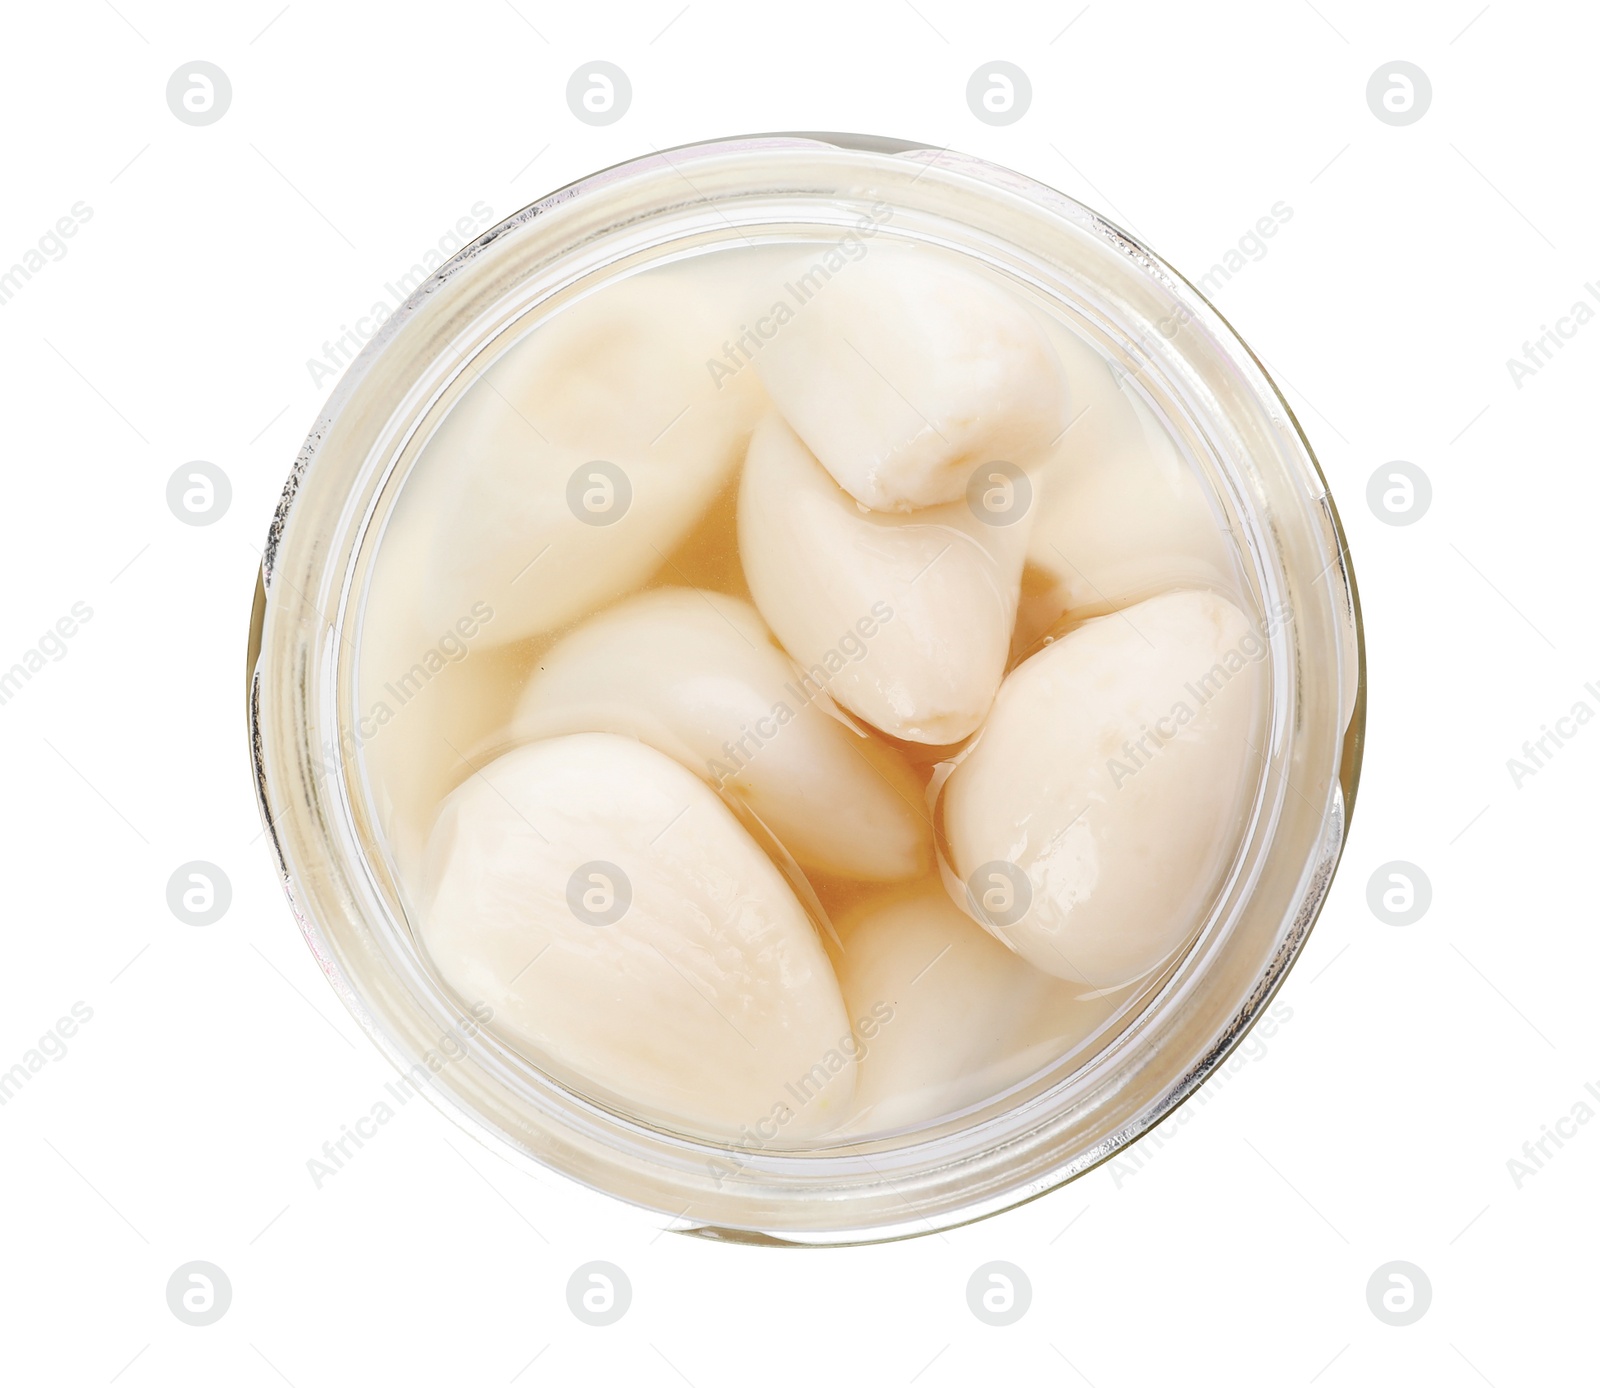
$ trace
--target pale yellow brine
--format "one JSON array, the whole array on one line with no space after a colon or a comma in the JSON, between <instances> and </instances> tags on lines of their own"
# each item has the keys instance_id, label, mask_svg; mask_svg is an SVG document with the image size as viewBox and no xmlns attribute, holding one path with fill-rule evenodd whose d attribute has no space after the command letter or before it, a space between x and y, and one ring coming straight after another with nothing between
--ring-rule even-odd
<instances>
[{"instance_id":1,"label":"pale yellow brine","mask_svg":"<svg viewBox=\"0 0 1600 1388\"><path fill-rule=\"evenodd\" d=\"M1103 1045L1193 940L1232 862L1259 773L1271 627L1254 609L1210 491L1134 384L1062 316L951 253L893 242L874 225L841 250L792 245L718 251L605 285L569 303L506 350L459 398L427 444L382 539L360 633L359 718L343 754L360 753L421 945L444 983L535 1066L605 1105L746 1150L831 1145L967 1112L1046 1072L1061 1077Z\"/></svg>"}]
</instances>

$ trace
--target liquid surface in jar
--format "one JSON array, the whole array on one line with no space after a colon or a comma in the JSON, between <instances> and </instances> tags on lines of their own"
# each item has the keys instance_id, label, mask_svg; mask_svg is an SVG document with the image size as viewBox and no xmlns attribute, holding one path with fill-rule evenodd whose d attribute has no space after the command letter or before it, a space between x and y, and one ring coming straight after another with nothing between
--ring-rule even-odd
<instances>
[{"instance_id":1,"label":"liquid surface in jar","mask_svg":"<svg viewBox=\"0 0 1600 1388\"><path fill-rule=\"evenodd\" d=\"M661 1126L746 1149L818 1149L967 1114L1043 1074L1066 1076L1117 1034L1192 942L1234 857L1258 776L1270 625L1253 606L1215 499L1139 390L1065 315L956 254L896 242L877 230L854 240L722 250L612 282L574 299L505 348L451 406L406 481L377 550L358 640L357 714L338 753L360 756L419 948L444 984L536 1068L593 1099Z\"/></svg>"}]
</instances>

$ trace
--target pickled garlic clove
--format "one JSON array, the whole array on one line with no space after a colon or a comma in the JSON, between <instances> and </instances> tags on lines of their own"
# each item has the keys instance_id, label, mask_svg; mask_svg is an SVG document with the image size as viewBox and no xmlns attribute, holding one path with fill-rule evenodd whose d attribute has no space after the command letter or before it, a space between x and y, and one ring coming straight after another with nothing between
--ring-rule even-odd
<instances>
[{"instance_id":1,"label":"pickled garlic clove","mask_svg":"<svg viewBox=\"0 0 1600 1388\"><path fill-rule=\"evenodd\" d=\"M953 502L965 496L974 468L999 458L1020 465L1052 440L1067 423L1067 388L1057 357L1039 324L1017 299L934 251L882 243L864 244L865 254L834 269L796 263L786 284L791 296L806 296L754 360L776 408L839 485L864 505L879 511L901 511Z\"/></svg>"},{"instance_id":2,"label":"pickled garlic clove","mask_svg":"<svg viewBox=\"0 0 1600 1388\"><path fill-rule=\"evenodd\" d=\"M679 587L645 592L591 619L543 655L511 721L511 736L522 741L588 730L629 735L674 758L718 789L742 799L801 863L831 874L870 880L899 880L928 870L933 854L921 785L893 751L836 716L823 687L791 665L750 603L723 594Z\"/></svg>"},{"instance_id":3,"label":"pickled garlic clove","mask_svg":"<svg viewBox=\"0 0 1600 1388\"><path fill-rule=\"evenodd\" d=\"M1234 593L1238 587L1221 530L1198 478L1187 466L1170 434L1141 402L1119 384L1107 360L1064 327L1051 324L1050 333L1071 382L1074 419L1037 469L1037 514L1030 538L1014 650L1026 651L1060 621L1082 621L1175 588L1200 586Z\"/></svg>"},{"instance_id":4,"label":"pickled garlic clove","mask_svg":"<svg viewBox=\"0 0 1600 1388\"><path fill-rule=\"evenodd\" d=\"M1266 639L1233 604L1210 592L1186 591L1160 596L1076 628L1024 662L1007 677L981 735L944 783L937 816L949 857L947 884L960 905L1037 968L1093 988L1114 988L1149 975L1190 939L1237 842L1239 819L1259 765L1257 724L1265 686Z\"/></svg>"},{"instance_id":5,"label":"pickled garlic clove","mask_svg":"<svg viewBox=\"0 0 1600 1388\"><path fill-rule=\"evenodd\" d=\"M422 626L419 597L426 582L426 568L416 555L420 526L390 527L379 562L387 568L373 586L385 599L366 604L358 646L357 713L336 744L323 745L320 775L337 774L340 757L359 756L372 786L373 808L393 848L396 867L409 897L416 898L421 856L442 799L464 774L463 753L500 736L516 705L524 677L518 647L489 644L492 610L483 604L443 631Z\"/></svg>"},{"instance_id":6,"label":"pickled garlic clove","mask_svg":"<svg viewBox=\"0 0 1600 1388\"><path fill-rule=\"evenodd\" d=\"M991 938L955 906L935 881L888 892L842 916L836 923L844 945L837 973L859 1039L857 1109L848 1126L853 1130L877 1130L931 1120L992 1097L1087 1042L1117 1008L1112 999L1079 999L1082 989L1040 971Z\"/></svg>"},{"instance_id":7,"label":"pickled garlic clove","mask_svg":"<svg viewBox=\"0 0 1600 1388\"><path fill-rule=\"evenodd\" d=\"M780 417L770 415L758 426L746 459L739 500L739 544L747 580L760 613L802 671L820 682L838 703L895 738L942 745L964 739L980 725L1004 673L1032 507L1023 506L1009 524L985 524L965 500L900 516L865 510L840 489Z\"/></svg>"},{"instance_id":8,"label":"pickled garlic clove","mask_svg":"<svg viewBox=\"0 0 1600 1388\"><path fill-rule=\"evenodd\" d=\"M548 632L620 596L653 574L730 479L763 400L753 371L717 385L705 365L720 350L733 309L669 274L653 273L608 286L557 314L504 354L462 395L426 446L409 503L436 518L424 615L427 626L447 626L481 601L495 611L487 638L498 643Z\"/></svg>"},{"instance_id":9,"label":"pickled garlic clove","mask_svg":"<svg viewBox=\"0 0 1600 1388\"><path fill-rule=\"evenodd\" d=\"M533 743L508 753L462 783L445 801L429 843L429 892L420 920L423 942L444 979L469 1006L487 1002L496 1027L540 1059L613 1097L706 1132L733 1132L791 1109L785 1135L826 1128L849 1108L855 1065L848 1059L798 1116L784 1086L834 1049L849 1029L836 979L815 930L787 883L710 789L670 758L631 739L608 734L582 734Z\"/></svg>"}]
</instances>

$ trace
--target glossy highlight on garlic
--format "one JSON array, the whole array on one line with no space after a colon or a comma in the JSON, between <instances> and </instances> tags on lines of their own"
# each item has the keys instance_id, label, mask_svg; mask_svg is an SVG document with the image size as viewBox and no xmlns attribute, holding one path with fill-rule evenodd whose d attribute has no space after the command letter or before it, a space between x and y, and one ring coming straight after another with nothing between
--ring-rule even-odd
<instances>
[{"instance_id":1,"label":"glossy highlight on garlic","mask_svg":"<svg viewBox=\"0 0 1600 1388\"><path fill-rule=\"evenodd\" d=\"M568 293L466 375L427 438L374 561L359 654L360 754L423 956L463 1006L488 1005L492 1032L524 1063L609 1110L741 1151L817 1150L976 1111L1045 1073L1068 1074L1111 1041L1200 934L1238 851L1258 784L1275 620L1258 609L1221 504L1138 382L1064 310L952 252L899 240L873 225L848 256L782 241L686 258Z\"/></svg>"}]
</instances>

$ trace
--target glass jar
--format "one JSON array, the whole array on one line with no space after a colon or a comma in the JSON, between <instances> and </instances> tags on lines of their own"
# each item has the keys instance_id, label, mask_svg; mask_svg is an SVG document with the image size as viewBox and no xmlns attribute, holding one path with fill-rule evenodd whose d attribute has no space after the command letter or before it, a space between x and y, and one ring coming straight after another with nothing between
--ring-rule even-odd
<instances>
[{"instance_id":1,"label":"glass jar","mask_svg":"<svg viewBox=\"0 0 1600 1388\"><path fill-rule=\"evenodd\" d=\"M1318 914L1345 839L1361 758L1365 687L1359 609L1341 528L1324 480L1289 407L1256 358L1194 287L1128 234L1070 198L1003 168L946 151L861 136L777 135L717 141L653 154L588 177L507 218L444 265L377 332L337 387L299 455L270 528L251 625L248 697L252 763L270 842L295 919L325 974L377 1045L459 1119L489 1130L514 1153L653 1212L673 1227L736 1240L835 1243L893 1238L963 1223L1030 1199L1102 1163L1180 1105L1244 1036L1282 983ZM486 364L557 306L598 283L667 260L749 242L834 240L883 207L894 236L960 252L1062 315L1134 383L1208 485L1258 611L1284 614L1269 627L1262 772L1234 861L1195 939L1109 1042L1088 1058L1069 1057L971 1110L909 1130L801 1150L752 1150L687 1136L597 1102L540 1070L451 997L418 945L362 756L357 671L368 585L386 521L433 428Z\"/></svg>"}]
</instances>

